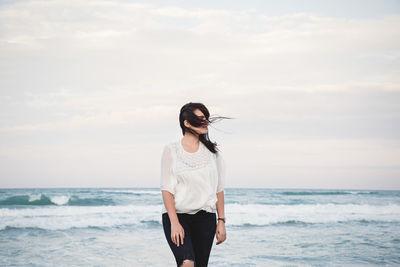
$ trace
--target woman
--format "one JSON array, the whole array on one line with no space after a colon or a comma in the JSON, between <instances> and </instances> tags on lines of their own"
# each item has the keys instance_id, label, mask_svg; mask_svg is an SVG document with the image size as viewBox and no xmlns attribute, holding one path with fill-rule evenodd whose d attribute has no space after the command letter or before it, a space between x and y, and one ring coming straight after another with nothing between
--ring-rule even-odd
<instances>
[{"instance_id":1,"label":"woman","mask_svg":"<svg viewBox=\"0 0 400 267\"><path fill-rule=\"evenodd\" d=\"M162 222L166 239L174 255L177 265L186 267L191 266L201 267L207 266L214 236L216 235L218 245L225 241L226 237L224 206L224 186L225 164L221 154L217 149L217 144L210 141L208 137L208 125L216 120L228 117L215 117L211 118L208 110L203 104L190 102L182 107L180 111L179 119L183 134L183 138L168 144L164 147L161 163L161 186L163 201ZM219 214L217 219L216 212Z\"/></svg>"}]
</instances>

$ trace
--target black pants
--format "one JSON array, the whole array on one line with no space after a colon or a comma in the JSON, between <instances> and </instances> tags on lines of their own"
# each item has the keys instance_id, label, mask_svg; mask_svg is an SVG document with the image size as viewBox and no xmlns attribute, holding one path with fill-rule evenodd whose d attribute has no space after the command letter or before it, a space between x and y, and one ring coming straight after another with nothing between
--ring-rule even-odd
<instances>
[{"instance_id":1,"label":"black pants","mask_svg":"<svg viewBox=\"0 0 400 267\"><path fill-rule=\"evenodd\" d=\"M171 237L171 224L168 213L162 213L162 220L165 236L170 247L173 253L178 267L182 265L183 261L187 259L195 261L195 267L206 267L208 264L209 257L216 230L216 213L212 213L201 210L195 214L176 213L180 223L184 229L184 234L183 245L179 241L179 247L172 242Z\"/></svg>"}]
</instances>

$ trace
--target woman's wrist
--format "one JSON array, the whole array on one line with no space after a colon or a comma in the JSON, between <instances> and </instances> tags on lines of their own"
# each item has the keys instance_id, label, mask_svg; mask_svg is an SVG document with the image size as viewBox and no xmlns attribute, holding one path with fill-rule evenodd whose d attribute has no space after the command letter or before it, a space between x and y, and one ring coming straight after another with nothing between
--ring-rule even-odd
<instances>
[{"instance_id":1,"label":"woman's wrist","mask_svg":"<svg viewBox=\"0 0 400 267\"><path fill-rule=\"evenodd\" d=\"M226 222L226 218L224 217L218 217L217 221L218 219L218 222L222 221L224 224Z\"/></svg>"},{"instance_id":2,"label":"woman's wrist","mask_svg":"<svg viewBox=\"0 0 400 267\"><path fill-rule=\"evenodd\" d=\"M168 214L170 221L171 225L178 224L179 222L179 220L176 212L174 212L176 211L172 212Z\"/></svg>"}]
</instances>

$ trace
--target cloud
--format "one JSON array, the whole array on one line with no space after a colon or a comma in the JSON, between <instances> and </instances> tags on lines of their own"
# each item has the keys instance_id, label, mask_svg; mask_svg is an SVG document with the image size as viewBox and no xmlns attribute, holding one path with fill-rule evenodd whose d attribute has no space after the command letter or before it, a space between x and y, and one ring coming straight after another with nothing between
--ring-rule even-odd
<instances>
[{"instance_id":1,"label":"cloud","mask_svg":"<svg viewBox=\"0 0 400 267\"><path fill-rule=\"evenodd\" d=\"M362 84L369 88L373 83L378 90L399 90L399 82L399 15L367 19L350 19L327 17L310 13L299 13L276 16L267 16L254 10L218 10L202 8L163 7L152 4L102 1L58 1L29 1L6 5L0 9L2 24L0 28L1 64L0 84L3 93L18 91L48 92L65 88L78 91L120 89L161 91L166 90L177 93L201 90L205 93L252 92L285 89L304 91L325 90L357 90Z\"/></svg>"},{"instance_id":2,"label":"cloud","mask_svg":"<svg viewBox=\"0 0 400 267\"><path fill-rule=\"evenodd\" d=\"M261 10L201 8L113 1L13 1L0 7L0 129L3 159L9 157L7 165L11 177L18 176L17 166L20 158L29 163L43 148L48 151L45 161L35 160L39 167L51 162L68 170L70 166L67 159L56 157L57 153L75 156L74 163L85 159L79 153L80 144L92 144L85 151L92 156L117 144L126 157L136 151L145 151L148 146L153 146L153 153L158 153L156 146L180 132L177 117L180 106L189 101L205 102L212 113L238 118L215 127L230 133L212 132L216 139L224 139L227 148L239 142L237 151L227 149L228 155L252 153L262 159L264 155L256 149L272 150L268 157L275 164L272 171L276 175L288 168L280 177L295 175L297 169L305 168L309 172L303 172L303 181L322 174L324 167L344 167L334 174L343 178L343 184L356 172L360 177L369 175L363 168L375 160L373 152L367 153L359 146L382 145L376 167L399 166L395 156L396 150L388 140L398 140L400 81L400 18L398 14L372 18L338 18L307 12L290 13L271 16ZM245 174L247 168L254 168L254 174L267 175L263 172L264 162L250 163L241 170L241 159L231 156L232 173ZM43 173L32 162L28 173ZM142 157L141 166L153 166L151 162ZM135 144L135 149L125 149L123 144ZM107 162L107 157L99 156L98 162ZM287 156L296 145L298 149L292 156ZM316 155L306 154L308 146ZM388 178L397 175L391 168ZM131 174L125 171L125 177L128 181ZM144 170L135 173L143 177ZM238 185L242 176L236 175ZM305 154L304 160L295 161ZM319 169L315 172L309 171L314 167ZM118 162L119 153L113 159ZM346 155L342 150L349 149ZM378 170L375 174L378 182Z\"/></svg>"},{"instance_id":3,"label":"cloud","mask_svg":"<svg viewBox=\"0 0 400 267\"><path fill-rule=\"evenodd\" d=\"M149 99L153 97L160 99L167 96L167 92L156 94L153 92L146 92L122 90L116 91L114 90L110 91L85 92L77 93L63 91L47 94L38 94L30 93L26 95L24 106L32 110L44 111L48 110L54 115L49 121L33 123L25 123L0 127L0 132L7 133L39 132L46 131L67 131L82 128L106 128L112 126L142 126L150 123L154 123L166 118L175 117L176 109L172 106L161 102L158 104L154 102L149 105Z\"/></svg>"}]
</instances>

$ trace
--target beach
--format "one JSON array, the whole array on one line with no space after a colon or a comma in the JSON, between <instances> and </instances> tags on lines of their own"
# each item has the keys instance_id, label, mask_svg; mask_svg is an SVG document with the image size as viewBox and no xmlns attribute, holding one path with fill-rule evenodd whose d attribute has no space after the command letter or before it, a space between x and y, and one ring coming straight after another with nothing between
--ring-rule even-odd
<instances>
[{"instance_id":1,"label":"beach","mask_svg":"<svg viewBox=\"0 0 400 267\"><path fill-rule=\"evenodd\" d=\"M225 193L225 204L227 240L219 245L213 245L208 266L400 266L400 191L358 190L274 189L256 189L226 188ZM66 188L62 189L0 189L0 266L172 266L176 265L163 233L161 221L162 197L158 188Z\"/></svg>"}]
</instances>

